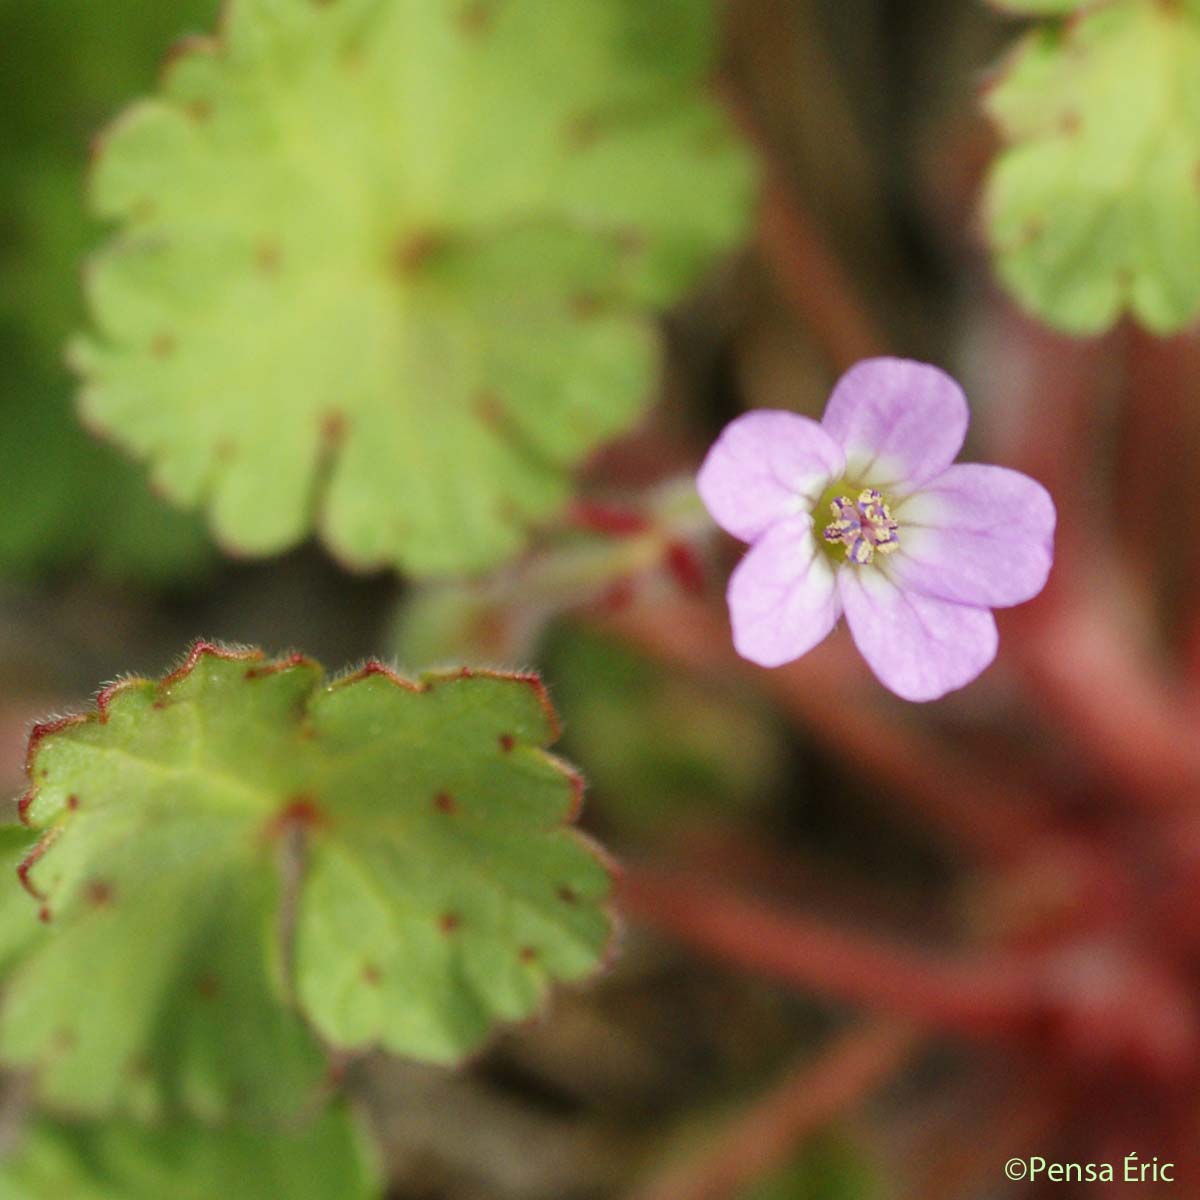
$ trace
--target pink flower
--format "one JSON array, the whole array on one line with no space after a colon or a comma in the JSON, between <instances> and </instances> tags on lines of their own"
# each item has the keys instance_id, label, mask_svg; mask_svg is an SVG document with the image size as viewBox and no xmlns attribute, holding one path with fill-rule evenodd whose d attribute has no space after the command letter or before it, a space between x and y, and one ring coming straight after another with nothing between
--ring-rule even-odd
<instances>
[{"instance_id":1,"label":"pink flower","mask_svg":"<svg viewBox=\"0 0 1200 1200\"><path fill-rule=\"evenodd\" d=\"M969 425L966 399L957 382L933 366L890 357L860 361L835 386L821 423L787 411L759 410L733 420L710 450L697 478L700 494L716 523L751 546L729 581L728 596L735 647L744 658L769 668L797 659L825 638L844 613L856 645L880 681L899 696L916 702L935 699L972 681L994 660L999 638L991 609L1032 599L1044 586L1052 563L1056 510L1045 488L1027 476L1004 467L954 463Z\"/></svg>"}]
</instances>

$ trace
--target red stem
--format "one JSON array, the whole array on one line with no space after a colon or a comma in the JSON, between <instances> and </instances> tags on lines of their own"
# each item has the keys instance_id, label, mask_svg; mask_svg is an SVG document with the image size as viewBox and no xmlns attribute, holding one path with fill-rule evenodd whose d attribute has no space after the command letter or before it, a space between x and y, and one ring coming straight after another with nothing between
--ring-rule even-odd
<instances>
[{"instance_id":1,"label":"red stem","mask_svg":"<svg viewBox=\"0 0 1200 1200\"><path fill-rule=\"evenodd\" d=\"M760 254L771 270L781 294L822 347L831 364L841 372L859 360L883 353L886 346L849 278L830 249L814 218L800 204L794 194L775 173L765 183L758 224L758 245Z\"/></svg>"},{"instance_id":2,"label":"red stem","mask_svg":"<svg viewBox=\"0 0 1200 1200\"><path fill-rule=\"evenodd\" d=\"M1080 342L1053 335L998 301L989 311L989 325L995 332L985 370L998 460L1021 468L1047 484L1059 513L1055 568L1045 594L1007 615L1012 653L1026 671L1034 698L1051 712L1053 726L1070 732L1091 763L1094 777L1112 782L1143 805L1185 801L1200 791L1200 741L1195 735L1197 708L1172 689L1149 649L1154 623L1144 589L1137 591L1124 558L1111 545L1109 497L1085 465L1103 460L1103 435L1121 375L1114 341ZM997 415L1004 414L1005 429L996 429Z\"/></svg>"},{"instance_id":3,"label":"red stem","mask_svg":"<svg viewBox=\"0 0 1200 1200\"><path fill-rule=\"evenodd\" d=\"M773 1089L746 1110L740 1112L708 1142L697 1156L673 1167L634 1192L630 1200L723 1200L740 1195L747 1186L788 1162L798 1145L807 1137L862 1100L864 1096L899 1069L918 1041L911 1030L880 1022L849 1030L822 1051L815 1061L808 1059L789 1072Z\"/></svg>"},{"instance_id":4,"label":"red stem","mask_svg":"<svg viewBox=\"0 0 1200 1200\"><path fill-rule=\"evenodd\" d=\"M907 947L894 946L865 934L840 931L806 915L782 914L711 882L681 873L631 866L618 885L619 902L627 915L729 964L813 992L880 1009L920 1025L976 1037L1010 1036L1024 1029L1037 1007L1032 977L1023 969L989 958L987 963L948 962Z\"/></svg>"},{"instance_id":5,"label":"red stem","mask_svg":"<svg viewBox=\"0 0 1200 1200\"><path fill-rule=\"evenodd\" d=\"M1197 566L1190 543L1179 544L1180 527L1169 519L1156 522L1138 519L1142 513L1170 514L1178 512L1184 522L1194 515L1188 494L1179 492L1196 450L1195 423L1189 420L1195 387L1200 380L1200 340L1193 335L1161 340L1130 322L1125 339L1128 384L1121 423L1118 462L1117 512L1129 518L1118 523L1117 535L1124 556L1151 587L1165 561L1181 559L1179 551L1184 549L1186 565Z\"/></svg>"},{"instance_id":6,"label":"red stem","mask_svg":"<svg viewBox=\"0 0 1200 1200\"><path fill-rule=\"evenodd\" d=\"M1051 710L1056 726L1070 730L1093 765L1094 774L1146 807L1195 806L1200 790L1200 744L1197 706L1181 693L1177 695L1131 641L1118 619L1120 601L1105 600L1105 585L1098 581L1092 589L1069 597L1060 593L1036 623L1026 626L1016 649L1039 702Z\"/></svg>"}]
</instances>

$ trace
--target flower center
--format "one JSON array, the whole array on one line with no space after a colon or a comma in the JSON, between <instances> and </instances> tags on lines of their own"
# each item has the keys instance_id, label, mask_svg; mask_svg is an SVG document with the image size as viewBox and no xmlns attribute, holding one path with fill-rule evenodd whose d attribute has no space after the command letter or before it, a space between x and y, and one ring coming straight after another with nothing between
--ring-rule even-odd
<instances>
[{"instance_id":1,"label":"flower center","mask_svg":"<svg viewBox=\"0 0 1200 1200\"><path fill-rule=\"evenodd\" d=\"M872 562L876 554L889 554L899 547L898 523L892 516L888 505L879 491L872 487L861 490L856 501L843 494L835 494L829 502L834 519L823 531L824 540L831 548L840 545L844 547L846 560L856 565L866 565Z\"/></svg>"}]
</instances>

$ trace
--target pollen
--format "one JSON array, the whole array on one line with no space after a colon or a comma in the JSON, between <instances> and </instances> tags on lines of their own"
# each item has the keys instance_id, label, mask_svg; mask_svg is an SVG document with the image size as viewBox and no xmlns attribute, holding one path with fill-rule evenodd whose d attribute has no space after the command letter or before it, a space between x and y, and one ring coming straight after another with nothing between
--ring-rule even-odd
<instances>
[{"instance_id":1,"label":"pollen","mask_svg":"<svg viewBox=\"0 0 1200 1200\"><path fill-rule=\"evenodd\" d=\"M898 523L892 516L888 505L879 491L873 488L861 490L856 502L845 495L837 495L829 504L834 520L823 530L823 538L831 545L844 545L847 562L860 566L870 564L877 553L888 554L899 548Z\"/></svg>"}]
</instances>

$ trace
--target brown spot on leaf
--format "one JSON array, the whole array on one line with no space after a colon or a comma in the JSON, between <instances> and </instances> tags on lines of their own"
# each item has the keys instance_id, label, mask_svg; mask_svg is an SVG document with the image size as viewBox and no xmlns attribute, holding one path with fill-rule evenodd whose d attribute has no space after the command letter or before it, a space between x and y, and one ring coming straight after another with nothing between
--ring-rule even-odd
<instances>
[{"instance_id":1,"label":"brown spot on leaf","mask_svg":"<svg viewBox=\"0 0 1200 1200\"><path fill-rule=\"evenodd\" d=\"M1082 127L1082 119L1077 110L1067 110L1062 113L1059 124L1062 133L1070 138L1078 135Z\"/></svg>"},{"instance_id":2,"label":"brown spot on leaf","mask_svg":"<svg viewBox=\"0 0 1200 1200\"><path fill-rule=\"evenodd\" d=\"M282 261L282 252L278 242L270 239L264 239L258 245L255 252L255 264L261 272L268 274L274 274L278 272Z\"/></svg>"},{"instance_id":3,"label":"brown spot on leaf","mask_svg":"<svg viewBox=\"0 0 1200 1200\"><path fill-rule=\"evenodd\" d=\"M459 914L454 912L448 912L441 915L438 922L440 930L444 933L449 934L454 932L461 927L461 918Z\"/></svg>"},{"instance_id":4,"label":"brown spot on leaf","mask_svg":"<svg viewBox=\"0 0 1200 1200\"><path fill-rule=\"evenodd\" d=\"M446 239L444 235L432 230L427 230L405 235L398 239L393 252L393 270L399 277L409 277L423 269L446 245Z\"/></svg>"},{"instance_id":5,"label":"brown spot on leaf","mask_svg":"<svg viewBox=\"0 0 1200 1200\"><path fill-rule=\"evenodd\" d=\"M646 235L642 230L635 227L628 227L617 233L617 246L622 254L631 257L635 257L645 253L648 247L648 240Z\"/></svg>"},{"instance_id":6,"label":"brown spot on leaf","mask_svg":"<svg viewBox=\"0 0 1200 1200\"><path fill-rule=\"evenodd\" d=\"M562 902L570 904L576 904L579 898L577 892L568 885L563 884L559 886L556 893L558 897Z\"/></svg>"},{"instance_id":7,"label":"brown spot on leaf","mask_svg":"<svg viewBox=\"0 0 1200 1200\"><path fill-rule=\"evenodd\" d=\"M535 962L539 958L539 953L537 949L531 946L522 946L518 956L521 962L527 964Z\"/></svg>"},{"instance_id":8,"label":"brown spot on leaf","mask_svg":"<svg viewBox=\"0 0 1200 1200\"><path fill-rule=\"evenodd\" d=\"M375 964L371 962L363 963L361 974L364 983L372 987L379 987L382 981L382 974L379 967Z\"/></svg>"},{"instance_id":9,"label":"brown spot on leaf","mask_svg":"<svg viewBox=\"0 0 1200 1200\"><path fill-rule=\"evenodd\" d=\"M328 818L312 794L304 793L292 797L279 812L268 821L265 830L266 835L269 839L274 840L293 830L303 830L307 831L323 827L328 824Z\"/></svg>"},{"instance_id":10,"label":"brown spot on leaf","mask_svg":"<svg viewBox=\"0 0 1200 1200\"><path fill-rule=\"evenodd\" d=\"M74 811L78 810L80 803L80 797L76 794L72 793L67 798L66 805L69 811Z\"/></svg>"},{"instance_id":11,"label":"brown spot on leaf","mask_svg":"<svg viewBox=\"0 0 1200 1200\"><path fill-rule=\"evenodd\" d=\"M508 753L512 752L515 746L515 739L512 734L505 733L500 735L498 740L500 748L504 753Z\"/></svg>"},{"instance_id":12,"label":"brown spot on leaf","mask_svg":"<svg viewBox=\"0 0 1200 1200\"><path fill-rule=\"evenodd\" d=\"M478 394L475 398L473 404L474 411L481 421L491 429L495 431L501 430L506 422L507 416L503 403L497 394L491 391L485 391Z\"/></svg>"},{"instance_id":13,"label":"brown spot on leaf","mask_svg":"<svg viewBox=\"0 0 1200 1200\"><path fill-rule=\"evenodd\" d=\"M329 447L337 447L344 439L348 426L348 419L345 413L339 410L332 409L322 415L320 429L322 441Z\"/></svg>"},{"instance_id":14,"label":"brown spot on leaf","mask_svg":"<svg viewBox=\"0 0 1200 1200\"><path fill-rule=\"evenodd\" d=\"M602 308L602 303L599 297L590 293L582 293L572 297L570 301L570 313L578 321L587 321L597 316Z\"/></svg>"},{"instance_id":15,"label":"brown spot on leaf","mask_svg":"<svg viewBox=\"0 0 1200 1200\"><path fill-rule=\"evenodd\" d=\"M38 912L38 919L43 923L50 923L52 919L52 914L51 909L47 906L43 905Z\"/></svg>"},{"instance_id":16,"label":"brown spot on leaf","mask_svg":"<svg viewBox=\"0 0 1200 1200\"><path fill-rule=\"evenodd\" d=\"M177 347L176 339L171 334L165 333L159 333L150 344L150 352L153 357L160 360L168 359L175 354Z\"/></svg>"},{"instance_id":17,"label":"brown spot on leaf","mask_svg":"<svg viewBox=\"0 0 1200 1200\"><path fill-rule=\"evenodd\" d=\"M198 123L208 122L212 114L212 106L208 101L201 99L196 99L185 105L184 110L188 117Z\"/></svg>"},{"instance_id":18,"label":"brown spot on leaf","mask_svg":"<svg viewBox=\"0 0 1200 1200\"><path fill-rule=\"evenodd\" d=\"M1023 225L1018 239L1015 248L1019 249L1032 244L1041 238L1045 230L1045 221L1039 217L1031 217Z\"/></svg>"},{"instance_id":19,"label":"brown spot on leaf","mask_svg":"<svg viewBox=\"0 0 1200 1200\"><path fill-rule=\"evenodd\" d=\"M434 799L434 803L437 809L442 812L448 814L453 814L457 812L458 806L453 796L449 792L442 791L437 793Z\"/></svg>"},{"instance_id":20,"label":"brown spot on leaf","mask_svg":"<svg viewBox=\"0 0 1200 1200\"><path fill-rule=\"evenodd\" d=\"M459 11L457 22L459 29L469 36L476 36L486 33L491 26L494 15L492 5L484 0L469 0Z\"/></svg>"},{"instance_id":21,"label":"brown spot on leaf","mask_svg":"<svg viewBox=\"0 0 1200 1200\"><path fill-rule=\"evenodd\" d=\"M112 903L115 893L111 884L103 880L92 880L86 885L85 894L88 903L97 908L106 907Z\"/></svg>"},{"instance_id":22,"label":"brown spot on leaf","mask_svg":"<svg viewBox=\"0 0 1200 1200\"><path fill-rule=\"evenodd\" d=\"M581 151L588 149L598 141L601 134L601 121L595 113L579 113L569 118L564 129L564 138L570 150Z\"/></svg>"},{"instance_id":23,"label":"brown spot on leaf","mask_svg":"<svg viewBox=\"0 0 1200 1200\"><path fill-rule=\"evenodd\" d=\"M198 995L207 1000L214 1000L219 996L221 989L220 981L212 972L207 972L196 978L195 985Z\"/></svg>"}]
</instances>

